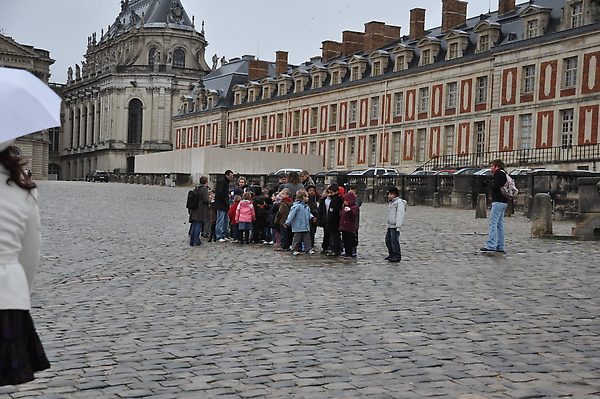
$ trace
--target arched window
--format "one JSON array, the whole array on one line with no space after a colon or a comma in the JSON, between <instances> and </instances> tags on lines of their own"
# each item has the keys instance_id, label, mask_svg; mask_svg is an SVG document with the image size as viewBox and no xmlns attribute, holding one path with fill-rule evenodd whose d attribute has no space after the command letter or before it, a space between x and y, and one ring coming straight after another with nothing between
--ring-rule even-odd
<instances>
[{"instance_id":1,"label":"arched window","mask_svg":"<svg viewBox=\"0 0 600 399\"><path fill-rule=\"evenodd\" d=\"M149 52L148 55L148 65L153 65L156 63L154 62L160 61L156 59L157 53L157 49L156 47L152 47Z\"/></svg>"},{"instance_id":2,"label":"arched window","mask_svg":"<svg viewBox=\"0 0 600 399\"><path fill-rule=\"evenodd\" d=\"M142 143L142 125L143 107L142 102L138 99L133 99L129 102L128 125L128 143Z\"/></svg>"},{"instance_id":3,"label":"arched window","mask_svg":"<svg viewBox=\"0 0 600 399\"><path fill-rule=\"evenodd\" d=\"M185 64L186 58L185 52L181 49L176 49L173 54L173 67L176 68L185 68Z\"/></svg>"}]
</instances>

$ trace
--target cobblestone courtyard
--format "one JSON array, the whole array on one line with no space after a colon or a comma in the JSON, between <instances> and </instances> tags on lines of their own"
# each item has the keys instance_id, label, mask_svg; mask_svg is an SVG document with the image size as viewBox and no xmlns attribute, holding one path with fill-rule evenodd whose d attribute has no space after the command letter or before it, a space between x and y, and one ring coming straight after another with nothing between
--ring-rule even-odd
<instances>
[{"instance_id":1,"label":"cobblestone courtyard","mask_svg":"<svg viewBox=\"0 0 600 399\"><path fill-rule=\"evenodd\" d=\"M383 261L386 205L365 203L361 209L360 253L357 261L339 261L317 255L290 256L269 246L211 242L192 248L187 243L187 214L184 206L187 189L81 182L41 182L39 190L44 236L43 257L36 283L32 314L52 364L35 382L21 386L0 388L0 398L339 398L510 398L561 397L585 398L600 397L599 242L530 239L530 222L519 214L507 219L507 254L481 254L479 249L486 241L487 219L475 219L473 211L410 206L402 236L403 262L393 264ZM572 223L555 223L555 233L569 234Z\"/></svg>"}]
</instances>

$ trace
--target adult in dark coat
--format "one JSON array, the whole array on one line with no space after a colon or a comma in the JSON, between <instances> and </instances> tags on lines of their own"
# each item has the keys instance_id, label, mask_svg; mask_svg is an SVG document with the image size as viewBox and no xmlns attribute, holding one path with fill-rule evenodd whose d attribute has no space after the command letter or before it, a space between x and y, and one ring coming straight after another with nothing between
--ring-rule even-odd
<instances>
[{"instance_id":1,"label":"adult in dark coat","mask_svg":"<svg viewBox=\"0 0 600 399\"><path fill-rule=\"evenodd\" d=\"M226 170L223 177L218 181L215 193L215 207L217 211L216 236L217 241L222 242L227 241L227 232L229 223L229 219L227 214L229 209L229 185L233 178L233 172L230 170Z\"/></svg>"},{"instance_id":2,"label":"adult in dark coat","mask_svg":"<svg viewBox=\"0 0 600 399\"><path fill-rule=\"evenodd\" d=\"M190 234L190 246L197 246L201 244L201 240L200 236L204 229L204 227L207 223L209 216L209 209L210 199L208 187L208 179L206 176L202 176L199 181L199 185L195 189L199 196L199 204L197 208L193 210L190 210L190 220L192 224Z\"/></svg>"},{"instance_id":3,"label":"adult in dark coat","mask_svg":"<svg viewBox=\"0 0 600 399\"><path fill-rule=\"evenodd\" d=\"M322 198L319 204L317 216L317 224L323 228L324 232L323 236L322 253L332 256L339 256L340 252L341 244L339 227L342 208L344 200L340 195L338 185L332 184L327 189L327 196Z\"/></svg>"},{"instance_id":4,"label":"adult in dark coat","mask_svg":"<svg viewBox=\"0 0 600 399\"><path fill-rule=\"evenodd\" d=\"M504 218L504 214L507 207L508 200L501 191L501 187L507 182L507 176L504 163L500 159L491 161L490 165L494 178L491 186L492 190L492 205L489 223L489 235L487 243L481 250L486 251L504 252L505 235L503 222Z\"/></svg>"}]
</instances>

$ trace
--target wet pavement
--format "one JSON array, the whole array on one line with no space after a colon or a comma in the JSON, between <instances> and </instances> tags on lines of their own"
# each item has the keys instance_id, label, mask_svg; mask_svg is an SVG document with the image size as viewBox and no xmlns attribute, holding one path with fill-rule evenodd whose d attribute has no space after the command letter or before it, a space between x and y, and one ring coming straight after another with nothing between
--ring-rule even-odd
<instances>
[{"instance_id":1,"label":"wet pavement","mask_svg":"<svg viewBox=\"0 0 600 399\"><path fill-rule=\"evenodd\" d=\"M200 247L189 247L185 189L105 183L41 182L39 190L44 234L43 256L35 287L32 315L53 367L29 384L0 388L0 398L344 398L516 398L559 397L587 398L600 396L600 282L598 277L599 243L529 238L530 221L518 214L506 219L506 254L484 254L479 251L486 241L487 219L475 219L475 211L425 207L409 207L401 239L403 258L401 263L386 263L385 234L387 205L366 203L362 206L359 257L348 262L316 255L293 256L270 246L204 242ZM568 235L573 223L556 222L555 233Z\"/></svg>"}]
</instances>

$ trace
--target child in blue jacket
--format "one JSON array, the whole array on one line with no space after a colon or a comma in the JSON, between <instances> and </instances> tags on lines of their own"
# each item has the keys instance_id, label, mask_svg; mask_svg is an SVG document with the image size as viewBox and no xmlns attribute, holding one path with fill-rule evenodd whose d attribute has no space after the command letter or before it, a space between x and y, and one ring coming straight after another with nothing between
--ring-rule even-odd
<instances>
[{"instance_id":1,"label":"child in blue jacket","mask_svg":"<svg viewBox=\"0 0 600 399\"><path fill-rule=\"evenodd\" d=\"M301 243L304 243L305 252L313 254L315 252L312 248L310 233L310 221L315 219L310 210L308 203L308 193L304 190L301 189L296 192L296 200L291 208L285 223L285 227L291 226L293 234L293 240L291 245L292 255L300 255Z\"/></svg>"}]
</instances>

